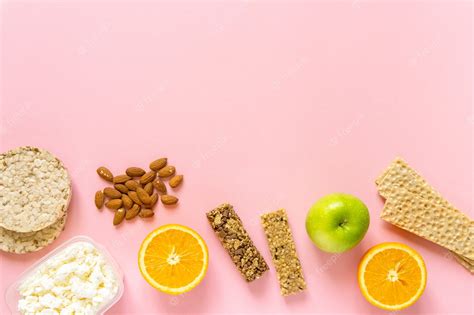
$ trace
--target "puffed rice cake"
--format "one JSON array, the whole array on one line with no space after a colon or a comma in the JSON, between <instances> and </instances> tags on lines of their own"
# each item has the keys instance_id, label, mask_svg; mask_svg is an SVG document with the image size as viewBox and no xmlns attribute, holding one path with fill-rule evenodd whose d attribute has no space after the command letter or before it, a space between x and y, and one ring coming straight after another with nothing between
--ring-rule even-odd
<instances>
[{"instance_id":1,"label":"puffed rice cake","mask_svg":"<svg viewBox=\"0 0 474 315\"><path fill-rule=\"evenodd\" d=\"M34 232L21 233L8 230L0 227L0 250L17 254L21 254L38 251L53 242L60 234L64 229L67 217L67 212L65 215L52 225L38 231Z\"/></svg>"},{"instance_id":2,"label":"puffed rice cake","mask_svg":"<svg viewBox=\"0 0 474 315\"><path fill-rule=\"evenodd\" d=\"M14 232L27 233L42 230L58 222L65 214L71 198L71 181L67 171L62 162L47 151L42 149L26 146L11 150L0 155L0 227Z\"/></svg>"}]
</instances>

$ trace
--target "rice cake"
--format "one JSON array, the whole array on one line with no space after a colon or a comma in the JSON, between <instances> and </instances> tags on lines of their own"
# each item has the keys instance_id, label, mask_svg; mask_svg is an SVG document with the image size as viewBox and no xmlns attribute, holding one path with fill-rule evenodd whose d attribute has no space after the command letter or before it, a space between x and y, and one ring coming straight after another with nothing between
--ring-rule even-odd
<instances>
[{"instance_id":1,"label":"rice cake","mask_svg":"<svg viewBox=\"0 0 474 315\"><path fill-rule=\"evenodd\" d=\"M306 287L301 265L296 250L296 248L288 221L287 215L284 209L262 215L261 220L267 239L273 262L275 266L280 287L281 294L285 296L303 291Z\"/></svg>"},{"instance_id":2,"label":"rice cake","mask_svg":"<svg viewBox=\"0 0 474 315\"><path fill-rule=\"evenodd\" d=\"M11 231L0 227L0 250L13 253L22 254L37 251L52 243L60 234L64 229L67 217L67 212L65 215L52 225L38 231L23 233Z\"/></svg>"},{"instance_id":3,"label":"rice cake","mask_svg":"<svg viewBox=\"0 0 474 315\"><path fill-rule=\"evenodd\" d=\"M71 196L71 182L67 171L61 161L45 150L32 147L19 147L0 155L0 226L11 231L25 233L39 231L59 221L65 215Z\"/></svg>"}]
</instances>

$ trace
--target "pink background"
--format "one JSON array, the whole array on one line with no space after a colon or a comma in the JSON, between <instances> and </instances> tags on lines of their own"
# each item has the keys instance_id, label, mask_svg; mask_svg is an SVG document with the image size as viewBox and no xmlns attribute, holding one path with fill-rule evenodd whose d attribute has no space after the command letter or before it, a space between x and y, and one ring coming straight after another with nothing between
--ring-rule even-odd
<instances>
[{"instance_id":1,"label":"pink background","mask_svg":"<svg viewBox=\"0 0 474 315\"><path fill-rule=\"evenodd\" d=\"M425 259L429 275L426 291L417 304L400 314L473 314L473 277L450 257L446 250L384 223L378 217L384 202L378 195L373 181L395 156L402 156L452 203L473 217L472 176L473 113L472 108L473 64L472 1L381 2L357 0L353 1L259 2L255 1L213 2L82 2L36 1L3 3L1 14L1 152L24 144L46 148L62 159L72 174L74 195L65 232L48 249L23 256L0 253L0 293L32 263L76 234L88 235L108 248L126 273L125 295L109 312L115 314L178 313L317 313L378 314L388 313L370 306L359 292L356 276L357 263L368 248L383 241L400 241L416 248ZM285 298L280 296L274 268L261 279L250 284L244 282L209 227L204 213L226 200L235 206L252 238L268 262L270 257L259 219L261 213L286 207L309 288L305 293ZM180 205L171 211L159 205L155 218L148 222L139 221L113 228L111 211L97 211L93 204L93 192L104 187L94 170L104 164L117 174L130 165L143 166L164 155L185 175L185 182L179 191ZM210 265L204 282L185 296L171 297L154 290L140 277L135 258L141 241L151 230L165 223L181 223L196 229L207 241L210 251ZM372 220L368 234L358 247L342 255L325 254L314 247L306 235L304 224L307 209L320 197L335 190L358 195L369 207ZM8 312L2 300L0 314Z\"/></svg>"}]
</instances>

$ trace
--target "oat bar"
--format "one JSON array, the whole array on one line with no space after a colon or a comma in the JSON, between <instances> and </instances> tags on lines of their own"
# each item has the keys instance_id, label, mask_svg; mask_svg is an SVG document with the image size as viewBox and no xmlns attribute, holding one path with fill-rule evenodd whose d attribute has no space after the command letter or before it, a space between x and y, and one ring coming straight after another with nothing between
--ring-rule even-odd
<instances>
[{"instance_id":1,"label":"oat bar","mask_svg":"<svg viewBox=\"0 0 474 315\"><path fill-rule=\"evenodd\" d=\"M263 273L269 269L267 264L257 249L254 245L247 232L244 228L241 220L234 210L232 205L228 204L223 204L206 214L209 221L212 227L223 246L226 249L234 263L248 283L260 277Z\"/></svg>"},{"instance_id":2,"label":"oat bar","mask_svg":"<svg viewBox=\"0 0 474 315\"><path fill-rule=\"evenodd\" d=\"M268 242L273 262L277 271L281 294L285 296L302 291L307 287L304 279L300 262L298 258L295 245L288 222L288 218L284 208L277 211L261 215L261 220Z\"/></svg>"}]
</instances>

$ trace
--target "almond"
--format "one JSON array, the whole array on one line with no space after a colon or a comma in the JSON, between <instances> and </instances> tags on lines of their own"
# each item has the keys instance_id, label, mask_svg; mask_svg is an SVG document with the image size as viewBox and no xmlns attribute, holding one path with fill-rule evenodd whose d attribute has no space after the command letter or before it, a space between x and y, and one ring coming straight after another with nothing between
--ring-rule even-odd
<instances>
[{"instance_id":1,"label":"almond","mask_svg":"<svg viewBox=\"0 0 474 315\"><path fill-rule=\"evenodd\" d=\"M123 205L127 210L131 208L134 204L133 200L126 194L123 194L121 198Z\"/></svg>"},{"instance_id":2,"label":"almond","mask_svg":"<svg viewBox=\"0 0 474 315\"><path fill-rule=\"evenodd\" d=\"M126 214L126 210L123 208L119 208L115 213L113 221L113 225L119 225L124 219Z\"/></svg>"},{"instance_id":3,"label":"almond","mask_svg":"<svg viewBox=\"0 0 474 315\"><path fill-rule=\"evenodd\" d=\"M151 171L143 175L140 179L140 184L144 185L148 183L153 181L156 177L156 173L153 171Z\"/></svg>"},{"instance_id":4,"label":"almond","mask_svg":"<svg viewBox=\"0 0 474 315\"><path fill-rule=\"evenodd\" d=\"M150 196L151 201L150 203L150 207L153 207L157 202L159 198L157 193L154 193L154 194Z\"/></svg>"},{"instance_id":5,"label":"almond","mask_svg":"<svg viewBox=\"0 0 474 315\"><path fill-rule=\"evenodd\" d=\"M161 169L166 166L167 162L167 158L161 158L156 160L152 162L151 162L149 166L151 170L155 171L159 171Z\"/></svg>"},{"instance_id":6,"label":"almond","mask_svg":"<svg viewBox=\"0 0 474 315\"><path fill-rule=\"evenodd\" d=\"M140 177L142 176L147 172L141 168L137 167L130 167L126 169L126 174L131 177Z\"/></svg>"},{"instance_id":7,"label":"almond","mask_svg":"<svg viewBox=\"0 0 474 315\"><path fill-rule=\"evenodd\" d=\"M183 175L177 175L173 177L172 177L169 182L169 185L173 188L175 188L180 185L183 180Z\"/></svg>"},{"instance_id":8,"label":"almond","mask_svg":"<svg viewBox=\"0 0 474 315\"><path fill-rule=\"evenodd\" d=\"M141 206L142 205L143 205L142 201L139 198L136 192L134 191L129 191L128 195L132 200L135 203Z\"/></svg>"},{"instance_id":9,"label":"almond","mask_svg":"<svg viewBox=\"0 0 474 315\"><path fill-rule=\"evenodd\" d=\"M137 181L133 180L127 180L129 181L125 182L125 186L130 190L135 191L137 187L141 186L140 185Z\"/></svg>"},{"instance_id":10,"label":"almond","mask_svg":"<svg viewBox=\"0 0 474 315\"><path fill-rule=\"evenodd\" d=\"M159 177L165 178L170 176L174 175L175 171L175 167L170 165L166 166L160 170L159 171L158 173Z\"/></svg>"},{"instance_id":11,"label":"almond","mask_svg":"<svg viewBox=\"0 0 474 315\"><path fill-rule=\"evenodd\" d=\"M106 187L103 192L105 196L109 197L111 199L117 199L121 198L122 194L121 192L115 189L110 187Z\"/></svg>"},{"instance_id":12,"label":"almond","mask_svg":"<svg viewBox=\"0 0 474 315\"><path fill-rule=\"evenodd\" d=\"M113 182L113 175L111 171L105 167L99 167L97 170L97 174L102 178L107 181L112 182Z\"/></svg>"},{"instance_id":13,"label":"almond","mask_svg":"<svg viewBox=\"0 0 474 315\"><path fill-rule=\"evenodd\" d=\"M124 183L131 179L132 178L127 175L123 174L124 175L119 175L114 177L113 179L113 183L115 184L119 184Z\"/></svg>"},{"instance_id":14,"label":"almond","mask_svg":"<svg viewBox=\"0 0 474 315\"><path fill-rule=\"evenodd\" d=\"M95 204L98 209L101 209L104 203L104 195L102 191L97 191L95 194Z\"/></svg>"},{"instance_id":15,"label":"almond","mask_svg":"<svg viewBox=\"0 0 474 315\"><path fill-rule=\"evenodd\" d=\"M166 205L172 205L177 203L179 199L177 197L170 195L162 195L161 198L162 203Z\"/></svg>"},{"instance_id":16,"label":"almond","mask_svg":"<svg viewBox=\"0 0 474 315\"><path fill-rule=\"evenodd\" d=\"M114 186L116 190L117 190L124 194L128 193L128 189L129 190L124 184L115 184Z\"/></svg>"},{"instance_id":17,"label":"almond","mask_svg":"<svg viewBox=\"0 0 474 315\"><path fill-rule=\"evenodd\" d=\"M151 182L149 183L147 183L143 188L148 194L149 195L151 196L153 193L153 188L154 190L153 183Z\"/></svg>"},{"instance_id":18,"label":"almond","mask_svg":"<svg viewBox=\"0 0 474 315\"><path fill-rule=\"evenodd\" d=\"M136 191L137 194L139 199L145 204L149 205L151 202L150 196L148 194L144 189L139 187Z\"/></svg>"},{"instance_id":19,"label":"almond","mask_svg":"<svg viewBox=\"0 0 474 315\"><path fill-rule=\"evenodd\" d=\"M159 179L156 179L153 183L153 185L157 191L163 194L165 194L167 193L167 189L165 184Z\"/></svg>"},{"instance_id":20,"label":"almond","mask_svg":"<svg viewBox=\"0 0 474 315\"><path fill-rule=\"evenodd\" d=\"M105 205L107 208L116 210L122 207L122 200L120 199L112 199L105 203Z\"/></svg>"},{"instance_id":21,"label":"almond","mask_svg":"<svg viewBox=\"0 0 474 315\"><path fill-rule=\"evenodd\" d=\"M142 218L148 218L153 216L154 214L153 210L145 208L144 208L139 212L139 216Z\"/></svg>"},{"instance_id":22,"label":"almond","mask_svg":"<svg viewBox=\"0 0 474 315\"><path fill-rule=\"evenodd\" d=\"M128 210L127 209L126 216L126 220L130 220L136 217L139 213L141 209L140 205L134 204L132 208Z\"/></svg>"}]
</instances>

